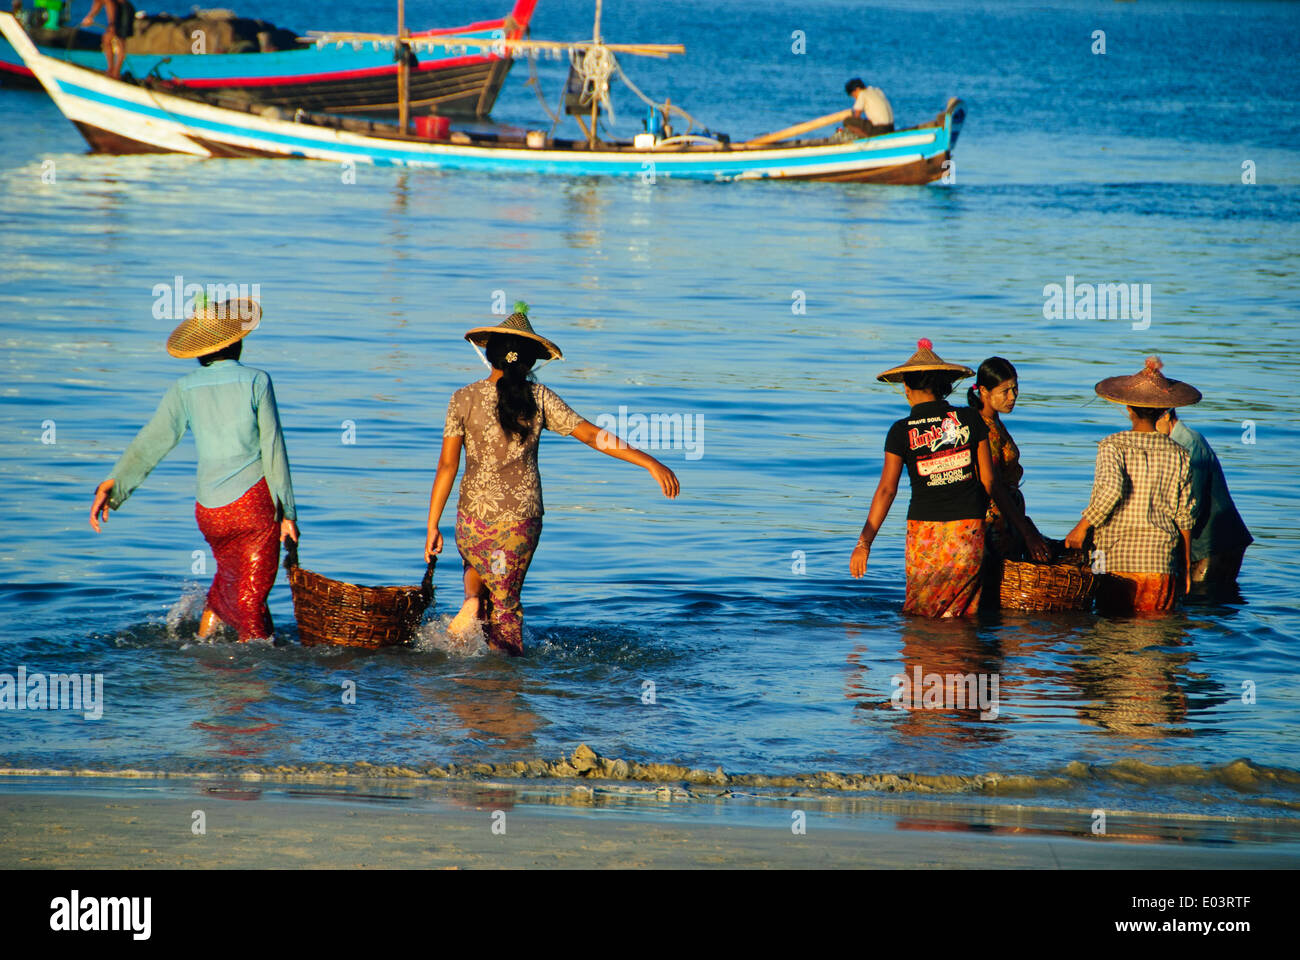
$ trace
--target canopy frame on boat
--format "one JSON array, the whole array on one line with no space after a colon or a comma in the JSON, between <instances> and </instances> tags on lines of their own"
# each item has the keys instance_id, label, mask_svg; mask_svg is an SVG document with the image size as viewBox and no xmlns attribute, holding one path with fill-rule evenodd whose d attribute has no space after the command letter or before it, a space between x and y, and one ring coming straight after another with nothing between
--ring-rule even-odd
<instances>
[{"instance_id":1,"label":"canopy frame on boat","mask_svg":"<svg viewBox=\"0 0 1300 960\"><path fill-rule=\"evenodd\" d=\"M333 43L370 43L396 49L398 64L398 127L404 134L409 132L409 65L414 52L420 49L486 47L502 58L517 51L566 50L583 80L583 99L591 101L590 128L583 124L580 116L574 115L587 138L589 147L594 147L597 137L597 118L602 101L609 113L608 80L615 70L622 73L614 56L615 52L660 58L686 53L683 45L652 43L624 44L603 42L600 31L603 0L596 0L592 40L588 41L541 41L495 37L490 39L465 37L412 37L405 26L405 0L397 0L397 34L368 33L349 31L311 31L301 40L323 46ZM672 108L670 103L655 104L637 90L638 96L668 113Z\"/></svg>"}]
</instances>

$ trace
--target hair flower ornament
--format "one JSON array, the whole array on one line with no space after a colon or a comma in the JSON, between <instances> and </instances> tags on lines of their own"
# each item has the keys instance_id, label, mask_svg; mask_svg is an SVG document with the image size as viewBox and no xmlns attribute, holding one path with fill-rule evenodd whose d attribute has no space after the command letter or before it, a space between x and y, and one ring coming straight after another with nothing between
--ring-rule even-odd
<instances>
[{"instance_id":1,"label":"hair flower ornament","mask_svg":"<svg viewBox=\"0 0 1300 960\"><path fill-rule=\"evenodd\" d=\"M518 354L514 351L510 351L506 356L507 362L515 363L518 359Z\"/></svg>"}]
</instances>

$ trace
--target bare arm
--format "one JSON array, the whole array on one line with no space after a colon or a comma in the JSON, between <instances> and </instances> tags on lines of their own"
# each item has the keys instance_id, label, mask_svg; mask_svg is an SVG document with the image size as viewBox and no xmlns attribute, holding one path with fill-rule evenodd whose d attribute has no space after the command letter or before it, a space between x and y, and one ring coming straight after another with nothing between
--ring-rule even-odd
<instances>
[{"instance_id":1,"label":"bare arm","mask_svg":"<svg viewBox=\"0 0 1300 960\"><path fill-rule=\"evenodd\" d=\"M1103 441L1098 450L1092 495L1088 506L1084 508L1081 519L1065 538L1065 546L1074 549L1081 549L1089 531L1107 520L1122 499L1123 485L1118 454Z\"/></svg>"},{"instance_id":2,"label":"bare arm","mask_svg":"<svg viewBox=\"0 0 1300 960\"><path fill-rule=\"evenodd\" d=\"M620 438L584 419L574 429L571 435L585 444L616 459L632 463L647 469L660 485L666 497L675 498L680 491L680 486L675 474L656 459L643 451L630 446Z\"/></svg>"},{"instance_id":3,"label":"bare arm","mask_svg":"<svg viewBox=\"0 0 1300 960\"><path fill-rule=\"evenodd\" d=\"M870 548L896 497L903 466L902 458L892 453L886 453L880 479L873 497L868 517L864 525L857 544L851 557L850 568L852 577L861 577L866 571Z\"/></svg>"},{"instance_id":4,"label":"bare arm","mask_svg":"<svg viewBox=\"0 0 1300 960\"><path fill-rule=\"evenodd\" d=\"M988 439L980 440L977 450L977 462L980 481L989 497L994 497L995 479L993 464Z\"/></svg>"},{"instance_id":5,"label":"bare arm","mask_svg":"<svg viewBox=\"0 0 1300 960\"><path fill-rule=\"evenodd\" d=\"M80 23L79 26L84 27L91 25L100 9L104 8L105 0L94 0L91 7L90 11Z\"/></svg>"},{"instance_id":6,"label":"bare arm","mask_svg":"<svg viewBox=\"0 0 1300 960\"><path fill-rule=\"evenodd\" d=\"M441 518L459 469L463 440L462 436L445 436L443 441L434 482L431 491L426 537L425 556L427 562L443 549L443 539L439 529Z\"/></svg>"},{"instance_id":7,"label":"bare arm","mask_svg":"<svg viewBox=\"0 0 1300 960\"><path fill-rule=\"evenodd\" d=\"M993 471L992 487L989 491L994 502L1002 516L1008 519L1020 533L1029 549L1030 554L1035 560L1044 561L1050 559L1050 551L1036 527L1028 517L1021 505L1002 483L1000 473L992 460L990 451L990 465ZM981 474L983 477L983 459L981 458ZM983 441L980 448L987 446L987 441Z\"/></svg>"}]
</instances>

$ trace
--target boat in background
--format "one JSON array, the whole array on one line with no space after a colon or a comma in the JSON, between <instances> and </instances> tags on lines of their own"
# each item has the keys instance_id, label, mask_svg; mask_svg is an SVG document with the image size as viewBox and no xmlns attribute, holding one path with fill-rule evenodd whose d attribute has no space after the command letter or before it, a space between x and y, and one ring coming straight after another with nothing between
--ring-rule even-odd
<instances>
[{"instance_id":1,"label":"boat in background","mask_svg":"<svg viewBox=\"0 0 1300 960\"><path fill-rule=\"evenodd\" d=\"M397 114L398 67L391 50L375 44L354 43L322 45L314 43L265 52L225 53L126 53L123 76L159 81L160 89L176 92L224 93L243 97L252 103L323 112L383 116ZM526 32L538 0L515 0L513 10L501 19L412 33L412 38L447 38L448 46L426 46L408 70L409 106L412 113L434 113L450 116L485 116L490 112L513 61L512 53L487 46L460 48L454 40L519 39ZM98 32L67 28L57 31L33 31L46 45L31 41L43 56L102 73L105 65ZM11 41L0 39L0 79L39 83Z\"/></svg>"},{"instance_id":2,"label":"boat in background","mask_svg":"<svg viewBox=\"0 0 1300 960\"><path fill-rule=\"evenodd\" d=\"M711 180L794 179L922 185L944 177L965 116L964 104L954 97L933 121L911 128L864 138L829 137L771 142L778 133L737 145L714 137L681 135L659 139L645 133L631 142L556 140L541 130L474 134L416 121L417 134L390 123L257 105L222 96L180 96L147 84L124 82L40 53L8 14L0 13L0 26L64 114L77 126L95 151L114 153L179 153L202 157L277 157L499 173L532 173ZM566 44L575 51L619 48L596 41ZM518 41L517 48L546 46L537 41Z\"/></svg>"}]
</instances>

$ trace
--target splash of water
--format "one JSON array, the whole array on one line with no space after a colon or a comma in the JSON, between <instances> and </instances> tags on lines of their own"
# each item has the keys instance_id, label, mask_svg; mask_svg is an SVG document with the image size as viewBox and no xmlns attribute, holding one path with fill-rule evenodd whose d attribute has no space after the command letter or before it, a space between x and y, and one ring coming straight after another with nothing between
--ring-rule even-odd
<instances>
[{"instance_id":1,"label":"splash of water","mask_svg":"<svg viewBox=\"0 0 1300 960\"><path fill-rule=\"evenodd\" d=\"M423 653L438 652L451 657L471 659L481 657L491 653L480 623L476 622L464 633L453 634L447 630L453 618L451 613L426 619L420 626L412 642L412 647L415 651Z\"/></svg>"},{"instance_id":2,"label":"splash of water","mask_svg":"<svg viewBox=\"0 0 1300 960\"><path fill-rule=\"evenodd\" d=\"M187 583L181 595L168 610L164 618L168 639L180 642L188 642L196 639L198 626L206 601L206 591L201 583Z\"/></svg>"}]
</instances>

